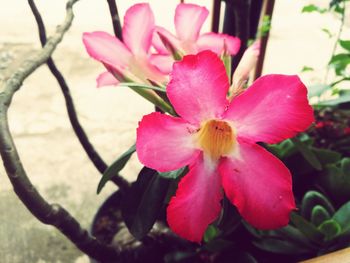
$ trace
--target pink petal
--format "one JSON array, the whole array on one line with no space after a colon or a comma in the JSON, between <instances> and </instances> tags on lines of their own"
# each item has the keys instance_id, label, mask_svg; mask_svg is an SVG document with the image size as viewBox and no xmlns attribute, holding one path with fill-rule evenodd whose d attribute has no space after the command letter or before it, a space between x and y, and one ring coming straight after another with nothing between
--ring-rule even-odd
<instances>
[{"instance_id":1,"label":"pink petal","mask_svg":"<svg viewBox=\"0 0 350 263\"><path fill-rule=\"evenodd\" d=\"M174 48L180 50L181 48L180 42L177 38L176 36L175 36L167 30L165 28L157 26L155 29L152 41L153 46L154 46L158 53L163 54L168 54L170 53L168 49L165 46L163 42L160 37L161 35L165 40L166 38L167 42L171 43Z\"/></svg>"},{"instance_id":2,"label":"pink petal","mask_svg":"<svg viewBox=\"0 0 350 263\"><path fill-rule=\"evenodd\" d=\"M255 67L257 63L259 54L260 52L260 40L257 40L245 51L233 75L233 88L234 92L237 91L239 92L244 86L248 79L251 72Z\"/></svg>"},{"instance_id":3,"label":"pink petal","mask_svg":"<svg viewBox=\"0 0 350 263\"><path fill-rule=\"evenodd\" d=\"M151 54L150 60L151 64L157 67L161 72L165 74L169 74L172 70L173 62L174 64L174 59L169 55L153 54L152 56Z\"/></svg>"},{"instance_id":4,"label":"pink petal","mask_svg":"<svg viewBox=\"0 0 350 263\"><path fill-rule=\"evenodd\" d=\"M115 85L119 84L119 82L114 76L114 75L107 71L102 73L96 78L97 86L98 88L104 86L108 86Z\"/></svg>"},{"instance_id":5,"label":"pink petal","mask_svg":"<svg viewBox=\"0 0 350 263\"><path fill-rule=\"evenodd\" d=\"M151 45L153 32L155 25L154 16L149 4L145 3L136 4L129 8L126 13L124 18L123 33L122 31L123 39L124 43L129 47L133 54L147 54Z\"/></svg>"},{"instance_id":6,"label":"pink petal","mask_svg":"<svg viewBox=\"0 0 350 263\"><path fill-rule=\"evenodd\" d=\"M136 146L138 157L141 163L148 167L164 172L175 170L190 164L196 158L200 152L195 147L191 134L196 128L192 125L187 123L180 118L176 118L171 116L155 112L145 116L142 119L137 130L137 137Z\"/></svg>"},{"instance_id":7,"label":"pink petal","mask_svg":"<svg viewBox=\"0 0 350 263\"><path fill-rule=\"evenodd\" d=\"M99 61L109 65L113 67L117 67L119 70L128 66L130 61L131 55L130 51L126 48L122 42L121 42L115 37L106 32L96 31L91 33L87 33L87 32L83 34L83 42L88 53L91 57Z\"/></svg>"},{"instance_id":8,"label":"pink petal","mask_svg":"<svg viewBox=\"0 0 350 263\"><path fill-rule=\"evenodd\" d=\"M194 4L179 4L176 9L175 14L175 26L177 35L181 40L196 41L199 35L201 28L209 13L209 11L204 7L199 6Z\"/></svg>"},{"instance_id":9,"label":"pink petal","mask_svg":"<svg viewBox=\"0 0 350 263\"><path fill-rule=\"evenodd\" d=\"M240 142L239 148L240 158L226 158L221 161L218 168L219 172L222 177L222 185L227 196L230 200L237 208L244 219L253 226L260 229L274 229L288 225L290 212L295 208L295 204L292 189L292 184L291 175L289 171L282 162L259 145Z\"/></svg>"},{"instance_id":10,"label":"pink petal","mask_svg":"<svg viewBox=\"0 0 350 263\"><path fill-rule=\"evenodd\" d=\"M220 182L220 177L217 172L215 167L208 166L203 160L202 154L190 168L189 172L180 182L175 196L171 200L167 210L167 220L170 227L173 231L181 237L194 242L200 242L208 225L214 221L218 216L221 209L220 202L222 198L222 194Z\"/></svg>"},{"instance_id":11,"label":"pink petal","mask_svg":"<svg viewBox=\"0 0 350 263\"><path fill-rule=\"evenodd\" d=\"M178 114L191 123L198 124L204 120L220 117L224 111L228 103L226 97L229 85L228 78L223 64L216 54L210 51L203 51L195 55L189 55L184 57L182 61L174 63L170 81L167 87L167 94L174 108Z\"/></svg>"},{"instance_id":12,"label":"pink petal","mask_svg":"<svg viewBox=\"0 0 350 263\"><path fill-rule=\"evenodd\" d=\"M234 55L237 54L240 48L240 43L241 45L240 39L236 37L230 36L226 34L207 33L199 36L197 43L197 46L199 51L206 50L210 50L214 52L219 55L223 54L224 49L225 44L226 46L227 51L230 55Z\"/></svg>"},{"instance_id":13,"label":"pink petal","mask_svg":"<svg viewBox=\"0 0 350 263\"><path fill-rule=\"evenodd\" d=\"M258 141L270 143L276 143L293 136L309 127L314 120L312 107L308 104L306 88L297 75L292 76L272 74L261 77L255 81L251 87L232 101L224 117L232 121L237 130L238 135L256 142Z\"/></svg>"}]
</instances>

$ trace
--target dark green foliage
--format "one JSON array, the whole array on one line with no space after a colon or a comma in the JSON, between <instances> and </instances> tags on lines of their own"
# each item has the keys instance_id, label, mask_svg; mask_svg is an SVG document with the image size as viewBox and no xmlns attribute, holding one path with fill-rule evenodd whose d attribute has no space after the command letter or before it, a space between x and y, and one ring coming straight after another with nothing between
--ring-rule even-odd
<instances>
[{"instance_id":1,"label":"dark green foliage","mask_svg":"<svg viewBox=\"0 0 350 263\"><path fill-rule=\"evenodd\" d=\"M164 201L168 190L169 180L159 176L157 171L146 167L144 167L139 174L137 179L122 197L122 216L130 232L135 238L140 240L146 236L153 226L160 214L160 210L164 205Z\"/></svg>"}]
</instances>

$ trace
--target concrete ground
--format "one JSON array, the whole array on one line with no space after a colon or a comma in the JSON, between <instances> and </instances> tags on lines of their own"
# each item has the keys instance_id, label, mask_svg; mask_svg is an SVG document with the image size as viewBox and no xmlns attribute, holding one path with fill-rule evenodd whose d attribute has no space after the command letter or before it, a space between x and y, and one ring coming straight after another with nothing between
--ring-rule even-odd
<instances>
[{"instance_id":1,"label":"concrete ground","mask_svg":"<svg viewBox=\"0 0 350 263\"><path fill-rule=\"evenodd\" d=\"M96 210L106 197L116 189L113 185L108 185L100 195L96 195L96 189L100 176L88 159L73 132L67 117L63 97L55 80L50 74L47 68L43 66L27 79L19 92L15 96L9 113L10 127L25 168L33 183L47 200L60 203L65 207L81 222L84 227L88 228ZM143 115L152 111L153 107L125 87L108 87L100 89L95 89L95 79L103 67L88 57L81 42L81 36L84 31L102 30L111 31L110 19L105 1L91 0L87 1L81 0L75 7L76 18L70 31L54 54L54 59L70 85L80 120L95 147L108 164L135 142L135 128ZM333 15L301 14L301 7L309 3L324 3L329 1L300 1L278 0L276 4L264 73L298 74L304 65L315 67L315 72L302 74L306 84L317 83L323 79L324 69L330 56L334 39L327 37L320 29L326 27L335 33L339 25L338 21ZM45 262L84 263L89 259L79 251L56 230L40 223L26 210L14 193L4 170L1 165L0 170L0 263ZM34 49L39 47L36 25L28 7L24 1L0 1L0 79L4 79L10 70L14 67ZM51 1L37 0L38 6L41 10L50 32L63 20L65 1ZM158 22L162 21L172 29L172 16L176 1L158 1L151 1L156 14L163 14L163 17L156 17ZM130 180L134 180L141 166L135 155L122 173ZM136 1L123 1L119 14L123 15L127 7ZM343 36L350 37L349 22L347 21Z\"/></svg>"}]
</instances>

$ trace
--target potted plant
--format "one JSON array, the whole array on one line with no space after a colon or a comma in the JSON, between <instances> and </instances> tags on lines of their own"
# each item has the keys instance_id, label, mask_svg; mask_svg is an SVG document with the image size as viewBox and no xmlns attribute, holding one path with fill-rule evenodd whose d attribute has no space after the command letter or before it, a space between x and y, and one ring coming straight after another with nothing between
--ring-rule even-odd
<instances>
[{"instance_id":1,"label":"potted plant","mask_svg":"<svg viewBox=\"0 0 350 263\"><path fill-rule=\"evenodd\" d=\"M205 7L182 3L177 6L174 16L176 35L156 24L149 4L141 3L131 6L126 13L121 27L115 2L108 0L116 37L101 31L84 33L83 42L89 55L107 68L97 79L98 85L125 85L155 105L155 113L145 113L136 130L137 141L110 165L106 165L93 147L78 120L68 86L50 56L71 24L73 17L72 6L78 1L72 0L67 3L67 17L51 39L46 39L44 23L33 1L29 2L39 27L43 49L37 52L2 85L0 91L0 152L8 175L19 198L41 222L55 226L95 262L233 262L296 262L325 254L348 247L350 243L350 190L350 153L349 92L340 85L349 81L348 73L350 42L338 36L336 44L342 47L342 53L333 53L330 62L338 79L329 84L320 85L307 95L306 87L297 76L274 74L259 77L268 36L269 22L264 14L272 14L273 1L262 1L257 9L262 10L260 29L255 16L244 19L255 21L256 27L249 32L243 30L242 22L230 28L227 21L240 21L252 7L241 0L235 7L227 0L224 31L231 34L199 32L209 12ZM25 78L43 63L47 63L62 88L72 126L90 159L103 176L97 188L99 193L108 181L113 181L119 189L105 201L97 213L89 233L60 205L50 205L34 188L25 172L8 128L7 113L12 98ZM120 176L120 172L134 153L144 165L135 182L130 183ZM313 5L304 7L303 12L336 12L344 21L346 1L331 1L329 9L325 10ZM337 98L318 99L311 107L309 100L331 89ZM248 46L248 35L258 37ZM253 69L257 63L256 80L252 81ZM215 1L214 11L218 10L220 1Z\"/></svg>"}]
</instances>

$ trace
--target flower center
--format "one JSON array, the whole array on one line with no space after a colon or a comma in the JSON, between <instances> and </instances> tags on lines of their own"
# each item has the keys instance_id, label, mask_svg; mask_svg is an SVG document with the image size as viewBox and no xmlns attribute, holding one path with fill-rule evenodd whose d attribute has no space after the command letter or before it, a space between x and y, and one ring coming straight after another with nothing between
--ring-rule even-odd
<instances>
[{"instance_id":1,"label":"flower center","mask_svg":"<svg viewBox=\"0 0 350 263\"><path fill-rule=\"evenodd\" d=\"M229 154L234 148L236 141L235 135L233 130L229 123L219 120L209 120L203 124L197 134L198 141L200 146L205 154L209 155L214 161L218 160L221 156Z\"/></svg>"}]
</instances>

